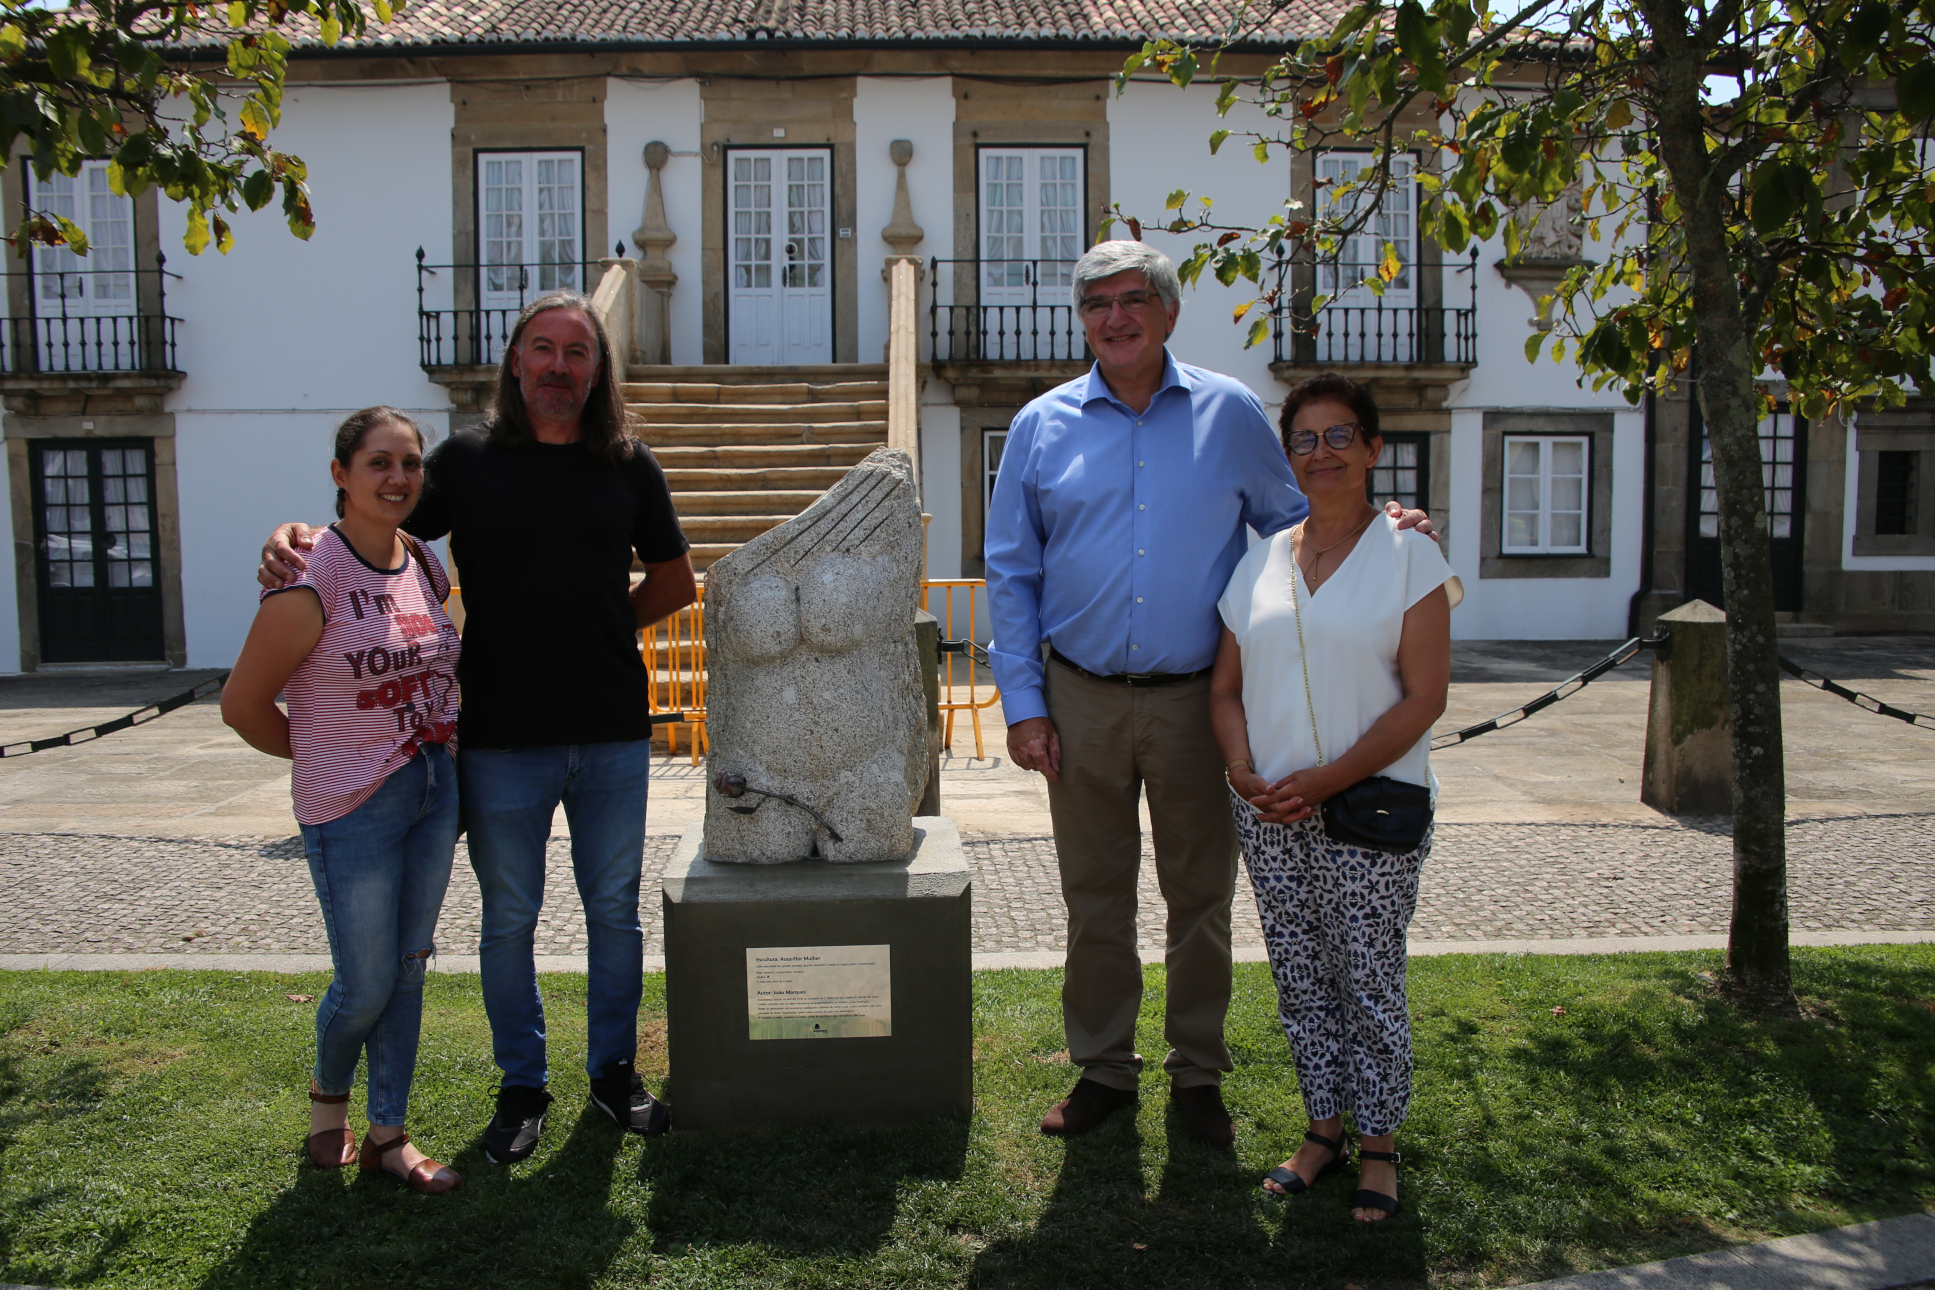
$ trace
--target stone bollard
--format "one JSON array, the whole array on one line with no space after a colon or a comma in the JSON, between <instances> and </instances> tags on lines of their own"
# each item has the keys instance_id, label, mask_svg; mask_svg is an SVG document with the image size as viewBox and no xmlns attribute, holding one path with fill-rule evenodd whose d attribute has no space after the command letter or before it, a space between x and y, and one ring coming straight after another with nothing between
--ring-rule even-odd
<instances>
[{"instance_id":1,"label":"stone bollard","mask_svg":"<svg viewBox=\"0 0 1935 1290\"><path fill-rule=\"evenodd\" d=\"M942 736L939 703L939 654L940 626L936 616L922 609L914 616L927 716L928 740L928 780L914 811L915 816L936 816L940 814L940 794L939 763Z\"/></svg>"},{"instance_id":2,"label":"stone bollard","mask_svg":"<svg viewBox=\"0 0 1935 1290\"><path fill-rule=\"evenodd\" d=\"M1654 655L1641 795L1642 802L1669 814L1730 816L1733 812L1730 702L1725 613L1706 602L1696 600L1659 616L1658 628L1670 633L1670 641Z\"/></svg>"}]
</instances>

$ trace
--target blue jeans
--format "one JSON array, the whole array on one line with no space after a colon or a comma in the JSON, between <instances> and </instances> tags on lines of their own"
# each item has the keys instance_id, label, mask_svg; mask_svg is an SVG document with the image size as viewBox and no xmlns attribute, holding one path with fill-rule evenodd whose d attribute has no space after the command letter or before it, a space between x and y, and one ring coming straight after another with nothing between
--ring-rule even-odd
<instances>
[{"instance_id":1,"label":"blue jeans","mask_svg":"<svg viewBox=\"0 0 1935 1290\"><path fill-rule=\"evenodd\" d=\"M639 904L650 757L649 740L508 749L464 749L460 754L469 851L482 896L481 980L493 1038L493 1054L506 1086L544 1087L548 1079L544 1009L534 966L534 936L544 897L545 851L556 806L563 803L571 836L573 868L588 930L588 1073L598 1077L608 1063L635 1059L637 1014L641 998L643 941Z\"/></svg>"},{"instance_id":2,"label":"blue jeans","mask_svg":"<svg viewBox=\"0 0 1935 1290\"><path fill-rule=\"evenodd\" d=\"M335 975L317 1009L315 1081L320 1092L334 1095L350 1091L360 1052L368 1051L367 1118L372 1125L404 1126L418 1048L425 962L434 951L433 936L450 875L458 827L458 788L452 757L443 745L430 744L394 773L362 805L336 821L300 827L330 946Z\"/></svg>"}]
</instances>

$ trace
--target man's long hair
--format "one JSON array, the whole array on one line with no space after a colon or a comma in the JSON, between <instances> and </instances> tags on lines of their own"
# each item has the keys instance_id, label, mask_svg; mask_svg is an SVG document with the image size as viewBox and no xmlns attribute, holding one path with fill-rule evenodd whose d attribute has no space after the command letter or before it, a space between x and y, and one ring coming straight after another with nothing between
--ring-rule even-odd
<instances>
[{"instance_id":1,"label":"man's long hair","mask_svg":"<svg viewBox=\"0 0 1935 1290\"><path fill-rule=\"evenodd\" d=\"M559 308L576 310L588 320L597 338L599 373L592 386L581 415L582 441L594 456L614 466L627 461L633 450L633 442L627 431L623 391L613 359L613 346L607 330L588 297L574 293L559 293L534 300L522 309L509 335L500 364L496 392L488 420L488 437L503 447L516 447L535 441L518 378L512 371L511 354L531 320L543 312Z\"/></svg>"}]
</instances>

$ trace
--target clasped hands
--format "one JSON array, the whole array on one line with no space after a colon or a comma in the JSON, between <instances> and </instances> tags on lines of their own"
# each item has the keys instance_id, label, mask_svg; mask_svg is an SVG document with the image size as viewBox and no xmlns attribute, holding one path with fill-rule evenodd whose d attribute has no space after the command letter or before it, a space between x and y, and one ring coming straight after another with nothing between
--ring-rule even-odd
<instances>
[{"instance_id":1,"label":"clasped hands","mask_svg":"<svg viewBox=\"0 0 1935 1290\"><path fill-rule=\"evenodd\" d=\"M1349 786L1340 782L1331 767L1310 767L1293 773L1273 783L1249 769L1233 769L1227 776L1232 789L1258 809L1263 823L1290 824L1310 818L1325 799Z\"/></svg>"}]
</instances>

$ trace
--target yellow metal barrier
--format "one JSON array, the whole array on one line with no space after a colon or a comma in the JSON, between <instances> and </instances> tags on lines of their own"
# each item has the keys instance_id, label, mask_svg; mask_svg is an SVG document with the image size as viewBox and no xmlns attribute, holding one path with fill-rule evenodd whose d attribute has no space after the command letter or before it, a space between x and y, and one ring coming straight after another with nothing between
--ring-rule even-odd
<instances>
[{"instance_id":1,"label":"yellow metal barrier","mask_svg":"<svg viewBox=\"0 0 1935 1290\"><path fill-rule=\"evenodd\" d=\"M707 678L704 632L704 582L699 583L697 601L641 633L641 652L649 675L648 706L653 713L680 712L692 719L666 724L668 755L676 755L680 727L687 727L691 744L691 762L696 766L707 747L705 727Z\"/></svg>"},{"instance_id":2,"label":"yellow metal barrier","mask_svg":"<svg viewBox=\"0 0 1935 1290\"><path fill-rule=\"evenodd\" d=\"M967 712L973 727L977 760L985 756L980 714L999 700L999 689L990 683L990 693L985 699L979 698L977 664L970 658L950 653L943 656L940 709L945 715L943 745L950 750L956 712ZM965 593L967 627L964 638L971 640L976 636L976 594L986 587L985 579L929 579L922 582L922 609L937 615L944 637L952 637L956 629L954 598L957 591ZM929 592L937 589L943 593L943 607L939 612L931 608ZM958 662L966 671L966 680L958 683L953 672ZM965 698L956 698L957 685L965 690Z\"/></svg>"}]
</instances>

